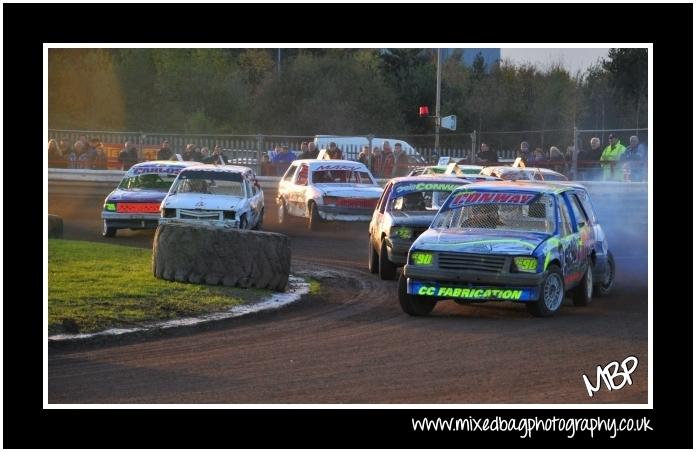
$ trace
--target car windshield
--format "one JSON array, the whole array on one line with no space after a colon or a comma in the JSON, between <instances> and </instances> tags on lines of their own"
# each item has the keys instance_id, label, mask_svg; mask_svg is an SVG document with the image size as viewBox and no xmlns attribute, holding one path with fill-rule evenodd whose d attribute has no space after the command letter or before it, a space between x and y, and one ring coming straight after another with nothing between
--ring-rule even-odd
<instances>
[{"instance_id":1,"label":"car windshield","mask_svg":"<svg viewBox=\"0 0 696 452\"><path fill-rule=\"evenodd\" d=\"M207 171L190 171L181 173L179 177L172 188L172 193L192 193L244 197L244 187L242 175L238 173Z\"/></svg>"},{"instance_id":2,"label":"car windshield","mask_svg":"<svg viewBox=\"0 0 696 452\"><path fill-rule=\"evenodd\" d=\"M433 214L439 210L453 190L465 184L445 183L404 182L396 185L392 192L392 196L389 201L387 207L387 211L404 212L408 212L415 213L420 212Z\"/></svg>"},{"instance_id":3,"label":"car windshield","mask_svg":"<svg viewBox=\"0 0 696 452\"><path fill-rule=\"evenodd\" d=\"M488 193L469 191L463 191L452 195L433 221L432 228L453 229L493 229L531 232L554 233L556 226L554 200L551 196L544 194L525 193L503 192Z\"/></svg>"},{"instance_id":4,"label":"car windshield","mask_svg":"<svg viewBox=\"0 0 696 452\"><path fill-rule=\"evenodd\" d=\"M317 170L312 172L312 182L317 183L353 184L363 184L372 185L374 182L369 173L365 171L343 169L345 170Z\"/></svg>"},{"instance_id":5,"label":"car windshield","mask_svg":"<svg viewBox=\"0 0 696 452\"><path fill-rule=\"evenodd\" d=\"M167 192L176 178L176 174L156 173L145 173L136 175L124 177L117 188L124 190L146 190L162 192Z\"/></svg>"}]
</instances>

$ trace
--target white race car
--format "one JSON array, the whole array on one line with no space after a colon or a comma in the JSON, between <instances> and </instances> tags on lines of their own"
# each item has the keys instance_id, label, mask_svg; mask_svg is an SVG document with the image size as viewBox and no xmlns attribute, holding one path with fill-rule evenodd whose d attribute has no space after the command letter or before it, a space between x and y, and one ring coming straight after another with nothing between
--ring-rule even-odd
<instances>
[{"instance_id":1,"label":"white race car","mask_svg":"<svg viewBox=\"0 0 696 452\"><path fill-rule=\"evenodd\" d=\"M246 167L231 165L220 166L216 165L201 165L181 170L160 207L161 217L160 224L170 222L201 222L217 226L244 229L261 229L264 213L264 196L253 171Z\"/></svg>"},{"instance_id":2,"label":"white race car","mask_svg":"<svg viewBox=\"0 0 696 452\"><path fill-rule=\"evenodd\" d=\"M366 166L362 163L345 160L306 159L294 161L283 176L279 186L277 200L279 225L288 221L288 216L308 218L309 230L314 230L321 221L370 221L375 207L382 193L382 189L377 183Z\"/></svg>"}]
</instances>

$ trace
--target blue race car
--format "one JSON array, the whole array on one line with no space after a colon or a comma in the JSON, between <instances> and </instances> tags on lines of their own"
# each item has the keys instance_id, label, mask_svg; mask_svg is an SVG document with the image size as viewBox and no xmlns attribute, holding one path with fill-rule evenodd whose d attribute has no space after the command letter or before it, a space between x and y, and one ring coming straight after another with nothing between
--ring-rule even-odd
<instances>
[{"instance_id":1,"label":"blue race car","mask_svg":"<svg viewBox=\"0 0 696 452\"><path fill-rule=\"evenodd\" d=\"M453 299L459 303L491 301L512 301L525 303L529 312L536 316L550 316L558 311L567 291L571 291L574 304L580 306L590 304L593 295L608 295L614 282L615 264L604 233L597 219L586 189L580 184L520 182L482 182L454 190L436 216L430 228L415 241L409 251L408 261L399 280L398 293L401 307L407 314L419 316L429 314L439 300Z\"/></svg>"},{"instance_id":2,"label":"blue race car","mask_svg":"<svg viewBox=\"0 0 696 452\"><path fill-rule=\"evenodd\" d=\"M397 267L405 264L409 249L416 237L426 230L452 190L472 182L452 177L434 176L417 176L413 177L400 177L392 179L387 183L373 214L369 229L368 269L373 273L378 273L382 280L394 279L397 273Z\"/></svg>"},{"instance_id":3,"label":"blue race car","mask_svg":"<svg viewBox=\"0 0 696 452\"><path fill-rule=\"evenodd\" d=\"M116 189L111 192L105 199L102 213L103 226L102 235L106 237L114 237L118 229L126 228L137 229L156 229L160 218L160 205L180 171L188 166L201 165L201 163L192 161L149 161L134 165L127 171Z\"/></svg>"}]
</instances>

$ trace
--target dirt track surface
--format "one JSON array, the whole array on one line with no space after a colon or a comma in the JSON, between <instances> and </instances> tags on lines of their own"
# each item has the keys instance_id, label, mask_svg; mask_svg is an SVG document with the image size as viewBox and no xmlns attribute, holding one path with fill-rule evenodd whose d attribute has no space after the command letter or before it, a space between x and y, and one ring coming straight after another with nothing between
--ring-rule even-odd
<instances>
[{"instance_id":1,"label":"dirt track surface","mask_svg":"<svg viewBox=\"0 0 696 452\"><path fill-rule=\"evenodd\" d=\"M266 230L288 233L292 237L293 272L312 276L322 282L323 292L276 311L236 319L158 337L124 340L109 344L49 348L48 387L49 403L648 403L648 303L646 243L621 238L620 231L608 231L618 268L617 282L612 296L596 300L587 308L574 307L568 298L557 317L540 319L529 316L524 306L510 303L493 303L462 306L450 301L439 304L429 318L411 318L400 310L396 294L396 281L381 281L366 270L366 224L325 225L319 233L310 233L301 222L282 229L276 225L273 191L266 190ZM99 214L105 193L96 190L77 196L49 196L49 212L63 216L67 238L151 247L153 232L120 231L116 239L101 238ZM581 375L586 374L594 384L597 366L623 360L631 355L640 359L630 385L609 392L605 385L590 399Z\"/></svg>"}]
</instances>

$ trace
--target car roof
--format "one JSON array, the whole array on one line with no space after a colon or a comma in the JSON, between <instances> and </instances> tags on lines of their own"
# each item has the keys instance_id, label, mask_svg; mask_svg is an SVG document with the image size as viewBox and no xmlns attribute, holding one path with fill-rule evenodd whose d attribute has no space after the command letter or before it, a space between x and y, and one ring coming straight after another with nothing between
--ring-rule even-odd
<instances>
[{"instance_id":1,"label":"car roof","mask_svg":"<svg viewBox=\"0 0 696 452\"><path fill-rule=\"evenodd\" d=\"M295 162L309 164L312 170L318 166L325 165L340 165L349 166L355 168L367 168L363 163L350 160L319 159L302 159L298 160L295 160L291 163L295 164Z\"/></svg>"},{"instance_id":2,"label":"car roof","mask_svg":"<svg viewBox=\"0 0 696 452\"><path fill-rule=\"evenodd\" d=\"M154 160L152 161L147 161L138 163L132 166L131 168L146 166L155 164L159 166L177 166L181 167L181 166L185 167L197 165L202 165L202 162L192 161L166 160Z\"/></svg>"},{"instance_id":3,"label":"car roof","mask_svg":"<svg viewBox=\"0 0 696 452\"><path fill-rule=\"evenodd\" d=\"M585 188L578 184L559 183L535 181L497 181L495 182L479 182L466 186L466 190L500 191L507 191L511 190L532 192L537 193L560 193L571 190L575 188ZM459 188L454 191L463 190Z\"/></svg>"},{"instance_id":4,"label":"car roof","mask_svg":"<svg viewBox=\"0 0 696 452\"><path fill-rule=\"evenodd\" d=\"M183 172L189 170L201 171L216 172L242 173L247 172L252 170L247 167L235 165L219 165L207 164L203 164L193 167L188 167L181 171Z\"/></svg>"},{"instance_id":5,"label":"car roof","mask_svg":"<svg viewBox=\"0 0 696 452\"><path fill-rule=\"evenodd\" d=\"M438 175L417 175L415 176L405 176L393 178L389 182L397 183L406 182L429 182L458 183L462 183L462 185L466 185L467 183L471 183L471 181L451 175L444 176Z\"/></svg>"}]
</instances>

